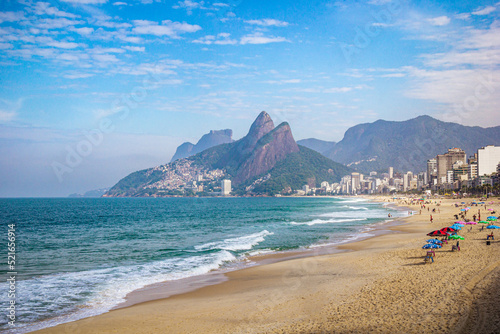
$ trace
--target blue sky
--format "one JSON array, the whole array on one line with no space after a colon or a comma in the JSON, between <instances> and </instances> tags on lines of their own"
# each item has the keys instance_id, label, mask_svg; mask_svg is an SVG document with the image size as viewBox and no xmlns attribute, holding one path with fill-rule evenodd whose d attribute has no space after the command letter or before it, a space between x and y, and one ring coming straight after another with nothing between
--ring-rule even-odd
<instances>
[{"instance_id":1,"label":"blue sky","mask_svg":"<svg viewBox=\"0 0 500 334\"><path fill-rule=\"evenodd\" d=\"M235 0L225 1L111 1L107 0L7 1L0 3L0 196L59 196L112 185L131 171L168 162L179 144L188 140L194 142L211 129L232 128L236 139L245 135L253 119L263 110L269 112L276 123L289 121L296 139L314 138L339 141L350 126L379 119L404 120L423 114L466 125L499 126L500 3L488 1L403 1L393 0L292 2ZM71 151L82 151L81 158L71 162Z\"/></svg>"}]
</instances>

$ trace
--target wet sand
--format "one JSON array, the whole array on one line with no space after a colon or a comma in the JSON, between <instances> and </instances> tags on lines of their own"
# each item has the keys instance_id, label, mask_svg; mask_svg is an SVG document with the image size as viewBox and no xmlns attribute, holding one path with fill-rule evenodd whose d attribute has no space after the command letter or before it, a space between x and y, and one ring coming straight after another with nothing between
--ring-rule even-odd
<instances>
[{"instance_id":1,"label":"wet sand","mask_svg":"<svg viewBox=\"0 0 500 334\"><path fill-rule=\"evenodd\" d=\"M443 200L439 207L434 204L430 208L438 208L440 212L432 213L435 222L430 223L428 210L402 220L402 225L389 228L396 233L385 234L338 247L346 252L292 259L226 273L226 281L167 298L143 303L116 310L94 317L41 330L36 333L334 333L428 333L432 332L451 333L498 333L500 328L500 243L496 240L486 245L486 236L491 230L480 231L481 225L465 226L459 234L466 238L460 242L461 251L451 253L451 243L436 251L435 263L424 265L423 258L426 252L421 248L427 238L426 233L452 224L455 220L453 215L460 211L452 205L456 200ZM487 205L500 213L500 206L495 198L495 205ZM477 212L478 207L472 207L468 217ZM481 207L482 219L487 216L485 209ZM409 206L417 212L420 206Z\"/></svg>"}]
</instances>

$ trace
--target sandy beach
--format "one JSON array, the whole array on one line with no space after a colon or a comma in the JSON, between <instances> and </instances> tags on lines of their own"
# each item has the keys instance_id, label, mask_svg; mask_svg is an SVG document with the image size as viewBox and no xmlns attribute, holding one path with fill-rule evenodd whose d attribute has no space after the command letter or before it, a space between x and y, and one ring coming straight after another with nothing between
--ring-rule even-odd
<instances>
[{"instance_id":1,"label":"sandy beach","mask_svg":"<svg viewBox=\"0 0 500 334\"><path fill-rule=\"evenodd\" d=\"M423 209L419 215L420 205L399 204L411 208L416 214L400 220L401 224L389 228L392 232L341 246L342 252L276 262L227 273L224 282L167 298L138 304L94 317L41 330L35 333L368 333L500 333L500 231L495 232L496 240L486 245L486 235L492 232L485 227L481 232L482 224L466 226L458 233L466 239L460 241L460 251L451 251L454 240L437 250L434 263L424 264L426 233L451 225L457 220L452 216L460 212L453 203L472 200L436 199L428 207L437 209L435 213ZM472 206L467 216L470 220L480 208L482 220L490 215L486 209L494 209L500 215L499 199L489 199L486 203L494 200L494 205ZM374 200L387 202L388 198L369 197ZM430 213L434 219L430 223Z\"/></svg>"}]
</instances>

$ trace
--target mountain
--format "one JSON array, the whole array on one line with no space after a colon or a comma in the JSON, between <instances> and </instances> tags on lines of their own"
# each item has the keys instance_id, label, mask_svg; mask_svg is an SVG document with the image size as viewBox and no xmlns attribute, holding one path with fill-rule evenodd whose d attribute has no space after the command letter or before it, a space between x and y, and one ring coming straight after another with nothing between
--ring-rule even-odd
<instances>
[{"instance_id":1,"label":"mountain","mask_svg":"<svg viewBox=\"0 0 500 334\"><path fill-rule=\"evenodd\" d=\"M310 138L306 139L298 140L296 144L306 147L315 151L322 154L332 149L336 143L336 142L329 141L325 141L313 138Z\"/></svg>"},{"instance_id":2,"label":"mountain","mask_svg":"<svg viewBox=\"0 0 500 334\"><path fill-rule=\"evenodd\" d=\"M207 134L203 135L196 145L189 142L185 142L178 147L174 155L171 160L171 162L194 155L208 148L222 144L232 142L232 129L226 129L224 130L212 130Z\"/></svg>"},{"instance_id":3,"label":"mountain","mask_svg":"<svg viewBox=\"0 0 500 334\"><path fill-rule=\"evenodd\" d=\"M68 197L75 198L96 198L100 197L107 192L110 188L100 188L102 189L97 189L88 191L83 194L75 193L69 195Z\"/></svg>"},{"instance_id":4,"label":"mountain","mask_svg":"<svg viewBox=\"0 0 500 334\"><path fill-rule=\"evenodd\" d=\"M322 181L337 182L343 176L351 172L349 168L334 162L303 146L298 146L293 137L291 129L288 123L284 122L276 127L267 112L261 112L251 126L247 135L238 141L223 144L212 147L190 157L177 160L168 164L132 173L121 180L106 193L104 197L141 196L161 196L184 195L200 192L204 194L217 191L220 186L220 181L227 178L232 180L234 193L242 195L247 194L274 194L279 192L299 189L305 184L318 187Z\"/></svg>"},{"instance_id":5,"label":"mountain","mask_svg":"<svg viewBox=\"0 0 500 334\"><path fill-rule=\"evenodd\" d=\"M446 152L449 148L456 147L463 149L469 155L475 153L477 149L487 145L500 145L500 126L488 128L463 126L459 124L440 121L429 116L420 116L416 118L400 122L379 120L373 123L359 124L347 130L342 140L329 150L323 153L327 157L335 161L352 167L363 172L386 170L389 166L393 166L396 170L418 172L426 169L426 161Z\"/></svg>"}]
</instances>

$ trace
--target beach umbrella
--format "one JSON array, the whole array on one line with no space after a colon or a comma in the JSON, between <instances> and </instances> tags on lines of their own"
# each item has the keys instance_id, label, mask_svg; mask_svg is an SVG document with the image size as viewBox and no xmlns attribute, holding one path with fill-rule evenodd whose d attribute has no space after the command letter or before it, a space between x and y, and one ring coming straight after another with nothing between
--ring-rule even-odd
<instances>
[{"instance_id":1,"label":"beach umbrella","mask_svg":"<svg viewBox=\"0 0 500 334\"><path fill-rule=\"evenodd\" d=\"M441 245L429 243L429 244L424 245L422 248L425 249L430 249L439 248L443 247Z\"/></svg>"},{"instance_id":2,"label":"beach umbrella","mask_svg":"<svg viewBox=\"0 0 500 334\"><path fill-rule=\"evenodd\" d=\"M487 221L495 221L498 219L496 218L497 217L491 216L487 218Z\"/></svg>"},{"instance_id":3,"label":"beach umbrella","mask_svg":"<svg viewBox=\"0 0 500 334\"><path fill-rule=\"evenodd\" d=\"M460 211L467 211L465 209L461 209Z\"/></svg>"},{"instance_id":4,"label":"beach umbrella","mask_svg":"<svg viewBox=\"0 0 500 334\"><path fill-rule=\"evenodd\" d=\"M465 224L470 225L475 225L478 223L474 222L468 222Z\"/></svg>"},{"instance_id":5,"label":"beach umbrella","mask_svg":"<svg viewBox=\"0 0 500 334\"><path fill-rule=\"evenodd\" d=\"M427 243L436 244L442 244L442 241L441 241L437 239L430 239L426 241Z\"/></svg>"},{"instance_id":6,"label":"beach umbrella","mask_svg":"<svg viewBox=\"0 0 500 334\"><path fill-rule=\"evenodd\" d=\"M479 221L479 223L485 224L489 224L489 222L487 221Z\"/></svg>"},{"instance_id":7,"label":"beach umbrella","mask_svg":"<svg viewBox=\"0 0 500 334\"><path fill-rule=\"evenodd\" d=\"M465 204L465 202L461 202L461 204Z\"/></svg>"},{"instance_id":8,"label":"beach umbrella","mask_svg":"<svg viewBox=\"0 0 500 334\"><path fill-rule=\"evenodd\" d=\"M440 231L445 232L454 232L457 230L455 229L450 227L447 227L440 229Z\"/></svg>"},{"instance_id":9,"label":"beach umbrella","mask_svg":"<svg viewBox=\"0 0 500 334\"><path fill-rule=\"evenodd\" d=\"M446 232L438 230L434 230L436 231L433 231L427 234L429 236L447 236L448 234Z\"/></svg>"},{"instance_id":10,"label":"beach umbrella","mask_svg":"<svg viewBox=\"0 0 500 334\"><path fill-rule=\"evenodd\" d=\"M490 208L490 209L487 210L489 211L494 211L494 210Z\"/></svg>"},{"instance_id":11,"label":"beach umbrella","mask_svg":"<svg viewBox=\"0 0 500 334\"><path fill-rule=\"evenodd\" d=\"M453 239L457 239L464 240L464 237L457 235L452 235L448 238Z\"/></svg>"},{"instance_id":12,"label":"beach umbrella","mask_svg":"<svg viewBox=\"0 0 500 334\"><path fill-rule=\"evenodd\" d=\"M490 225L486 227L489 229L500 229L500 227L495 225Z\"/></svg>"},{"instance_id":13,"label":"beach umbrella","mask_svg":"<svg viewBox=\"0 0 500 334\"><path fill-rule=\"evenodd\" d=\"M458 221L453 224L459 224L463 225L466 223L463 221Z\"/></svg>"},{"instance_id":14,"label":"beach umbrella","mask_svg":"<svg viewBox=\"0 0 500 334\"><path fill-rule=\"evenodd\" d=\"M451 228L453 228L455 230L461 230L461 227L457 226L451 226Z\"/></svg>"}]
</instances>

